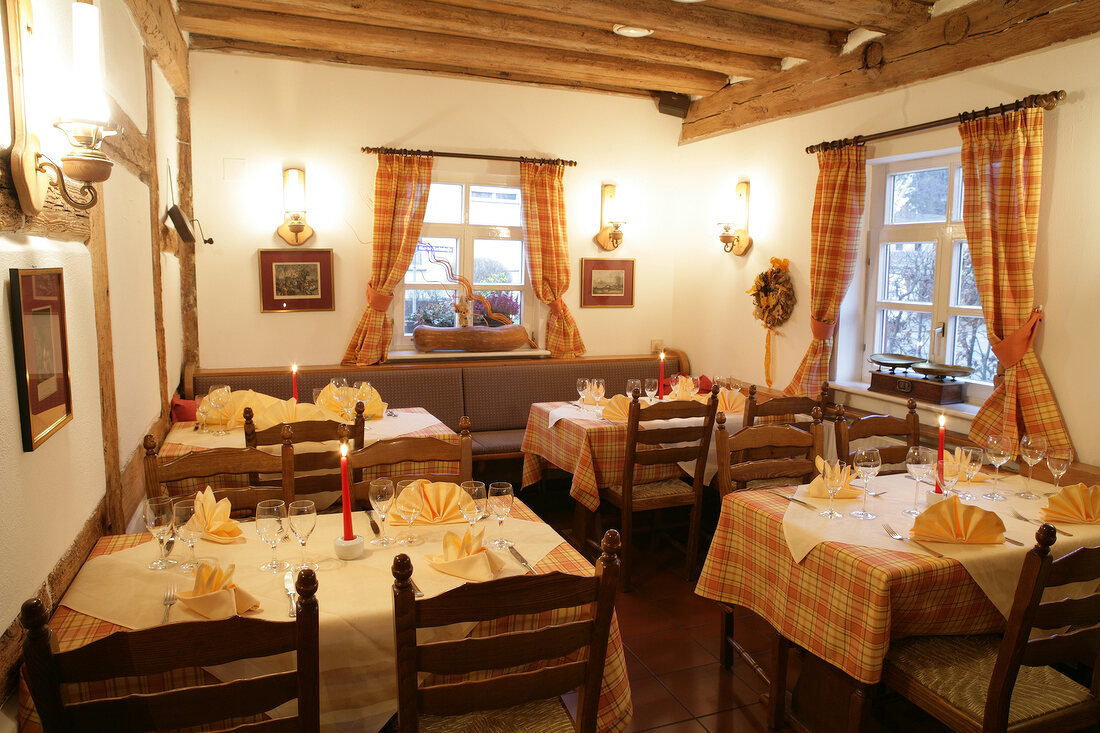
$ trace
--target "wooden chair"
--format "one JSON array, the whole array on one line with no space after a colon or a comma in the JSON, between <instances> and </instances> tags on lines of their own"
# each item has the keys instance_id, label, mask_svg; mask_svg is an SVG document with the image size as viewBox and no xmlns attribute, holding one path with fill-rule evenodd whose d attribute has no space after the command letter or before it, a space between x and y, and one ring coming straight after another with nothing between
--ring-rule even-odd
<instances>
[{"instance_id":1,"label":"wooden chair","mask_svg":"<svg viewBox=\"0 0 1100 733\"><path fill-rule=\"evenodd\" d=\"M421 472L405 473L391 470L384 475L396 482L400 480L425 478L432 481L459 483L472 480L472 441L469 417L463 416L459 423L459 441L455 443L432 437L402 437L378 441L349 454L348 461L349 471L355 475L350 491L354 508L369 508L369 478L360 480L363 469L385 466L395 470L400 464L444 461L455 463L455 472L435 473Z\"/></svg>"},{"instance_id":2,"label":"wooden chair","mask_svg":"<svg viewBox=\"0 0 1100 733\"><path fill-rule=\"evenodd\" d=\"M776 397L761 402L757 401L757 385L750 385L744 409L743 427L753 427L763 418L763 422L770 425L787 424L808 432L813 426L813 419L798 419L799 415L812 416L814 408L819 408L823 420L828 403L828 382L822 384L818 399L803 396L795 397ZM775 447L771 451L771 457L780 457L796 455L800 452L798 448ZM767 457L761 453L758 453L758 457Z\"/></svg>"},{"instance_id":3,"label":"wooden chair","mask_svg":"<svg viewBox=\"0 0 1100 733\"><path fill-rule=\"evenodd\" d=\"M220 475L238 475L279 474L281 478L276 485L250 485L238 488L211 487L216 497L229 497L234 510L254 509L257 503L265 499L281 499L289 504L295 497L294 473L295 458L291 427L284 425L280 427L282 437L281 454L275 455L252 448L221 448L193 451L177 458L163 460L158 457L156 439L151 435L146 435L143 442L145 450L144 467L146 494L150 498L166 494L164 483L195 479L212 479Z\"/></svg>"},{"instance_id":4,"label":"wooden chair","mask_svg":"<svg viewBox=\"0 0 1100 733\"><path fill-rule=\"evenodd\" d=\"M720 493L723 497L732 491L745 490L751 481L789 478L795 483L809 483L816 472L816 458L823 455L823 431L820 408L815 406L812 410L813 421L806 430L790 425L758 425L744 428L731 436L725 429L726 416L722 413L717 414L716 446L717 474Z\"/></svg>"},{"instance_id":5,"label":"wooden chair","mask_svg":"<svg viewBox=\"0 0 1100 733\"><path fill-rule=\"evenodd\" d=\"M413 568L408 555L397 554L392 565L399 724L401 733L417 733L421 726L450 731L482 730L487 719L510 730L554 733L567 731L594 732L619 570L619 534L611 529L604 535L594 576L564 574L559 572L511 577L486 582L466 584L433 598L415 600L411 579ZM548 623L538 628L434 643L418 643L417 630L423 628L553 612L576 607L582 618L562 623ZM489 678L440 684L431 679L418 686L418 674L456 675L486 671L494 672ZM579 690L575 724L557 696L575 689ZM535 671L505 672L510 668L541 663ZM462 716L441 720L434 716Z\"/></svg>"},{"instance_id":6,"label":"wooden chair","mask_svg":"<svg viewBox=\"0 0 1100 733\"><path fill-rule=\"evenodd\" d=\"M871 415L850 420L846 418L844 405L837 405L836 411L835 430L838 458L852 466L854 451L851 446L852 441L874 438L893 438L904 443L891 442L879 443L873 446L878 448L883 466L890 464L904 464L908 448L920 445L920 427L915 401L910 398L907 403L907 413L905 418L898 418L887 415ZM881 475L904 472L903 468L899 471L882 470Z\"/></svg>"},{"instance_id":7,"label":"wooden chair","mask_svg":"<svg viewBox=\"0 0 1100 733\"><path fill-rule=\"evenodd\" d=\"M136 631L120 631L81 647L63 652L56 651L57 643L48 624L48 611L40 599L27 600L22 607L19 621L27 631L23 647L26 680L45 732L98 731L122 732L177 729L216 722L235 723L232 719L261 715L284 703L297 699L297 714L290 718L266 719L233 730L264 731L320 731L317 579L313 571L306 568L297 578L298 607L295 621L281 622L235 616L225 620L174 623ZM296 651L296 666L293 670L251 678L84 701L72 701L61 687L72 683L92 683L126 677L160 674L178 669L217 665L240 659L255 658Z\"/></svg>"},{"instance_id":8,"label":"wooden chair","mask_svg":"<svg viewBox=\"0 0 1100 733\"><path fill-rule=\"evenodd\" d=\"M623 592L630 592L631 586L634 514L681 506L690 507L690 520L685 563L685 576L690 580L695 569L698 552L705 468L717 407L718 386L714 386L706 404L692 400L661 402L642 408L636 389L631 402L627 424L626 447L622 485L600 489L601 500L620 508L623 542L621 584ZM687 461L694 462L693 481L690 485L677 478L635 485L636 466L673 465ZM676 418L700 418L701 422L693 427L672 423L652 424L649 421L665 421ZM692 443L665 448L661 445ZM639 426L640 422L648 422L643 430Z\"/></svg>"},{"instance_id":9,"label":"wooden chair","mask_svg":"<svg viewBox=\"0 0 1100 733\"><path fill-rule=\"evenodd\" d=\"M1100 576L1100 548L1080 548L1053 562L1049 550L1056 538L1056 528L1046 523L1036 531L1037 544L1026 554L1004 635L911 637L892 641L883 672L883 684L893 688L956 731L1067 731L1100 725L1100 656L1095 652L1100 641L1100 592L1070 600L1061 593L1051 596L1059 600L1042 602L1045 589L1088 580L1094 589ZM1091 690L1073 681L1048 665L1076 659L1080 650L1091 650Z\"/></svg>"}]
</instances>

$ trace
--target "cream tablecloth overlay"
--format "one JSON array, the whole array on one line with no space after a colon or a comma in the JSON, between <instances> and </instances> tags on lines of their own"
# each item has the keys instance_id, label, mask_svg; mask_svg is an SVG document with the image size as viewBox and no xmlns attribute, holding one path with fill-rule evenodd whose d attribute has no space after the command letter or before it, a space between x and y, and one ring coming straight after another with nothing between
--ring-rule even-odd
<instances>
[{"instance_id":1,"label":"cream tablecloth overlay","mask_svg":"<svg viewBox=\"0 0 1100 733\"><path fill-rule=\"evenodd\" d=\"M849 513L862 506L863 498L836 501L835 508L845 516L839 520L827 520L816 513L791 501L783 517L784 538L794 561L799 563L820 542L835 542L873 547L929 556L921 547L891 539L881 526L886 523L903 536L907 537L915 519L900 512L913 506L915 482L903 473L873 478L871 490L888 492L885 496L869 498L868 509L877 515L877 519L861 521L851 517ZM970 503L998 513L1006 527L1006 534L1024 545L976 545L941 543L925 543L947 557L959 561L994 605L1007 617L1019 577L1025 552L1035 544L1036 524L1015 519L1010 510L1014 508L1027 518L1039 519L1039 510L1047 500L1024 500L1014 495L1024 487L1026 477L1002 474L999 491L1007 501L996 502L980 499ZM1065 524L1060 526L1073 534L1071 538L1060 533L1051 553L1056 559L1079 547L1100 545L1100 525ZM823 511L828 505L828 499L810 498L805 485L798 487L795 495ZM994 484L989 481L972 485L970 492L978 496L991 490ZM1052 486L1035 480L1032 489L1037 493L1054 491ZM922 512L927 506L923 494L917 505ZM922 494L929 484L922 482ZM965 491L965 483L957 486Z\"/></svg>"},{"instance_id":2,"label":"cream tablecloth overlay","mask_svg":"<svg viewBox=\"0 0 1100 733\"><path fill-rule=\"evenodd\" d=\"M378 730L396 710L394 667L391 566L394 555L402 551L412 558L415 581L428 597L461 585L464 580L437 572L429 566L425 556L440 552L445 531L463 532L469 525L415 526L415 533L426 540L422 545L368 549L363 559L343 562L334 556L331 540L342 532L342 515L321 515L307 546L309 556L318 563L322 730ZM145 566L156 555L154 543L94 558L85 564L60 603L72 609L134 630L158 624L163 612L162 597L166 584L173 581L183 591L193 583L193 576L173 571L149 571ZM236 564L234 581L261 600L261 611L249 615L275 620L288 620L288 599L283 587L284 575L261 572L258 567L271 557L271 549L259 541L250 522L244 524L245 542L226 546L201 540L195 545L198 558ZM503 530L533 565L563 541L560 536L545 523L506 518ZM223 680L246 674L270 673L288 662L284 659L269 659L210 668L211 673ZM279 545L279 558L296 562L299 550L296 540ZM353 530L369 539L372 534L363 512L354 513ZM500 577L527 572L507 553L500 553L506 563ZM172 622L201 619L178 603L171 610ZM437 629L436 637L458 638L469 628ZM488 519L477 525L485 528L486 540L497 536L496 523ZM177 541L173 557L180 558L187 548ZM386 531L391 535L406 532L404 527Z\"/></svg>"}]
</instances>

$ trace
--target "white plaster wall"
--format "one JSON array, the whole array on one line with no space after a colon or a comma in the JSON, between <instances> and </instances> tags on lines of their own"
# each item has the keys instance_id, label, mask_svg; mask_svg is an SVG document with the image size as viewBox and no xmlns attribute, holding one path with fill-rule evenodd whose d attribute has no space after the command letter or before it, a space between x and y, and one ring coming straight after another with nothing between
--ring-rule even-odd
<instances>
[{"instance_id":1,"label":"white plaster wall","mask_svg":"<svg viewBox=\"0 0 1100 733\"><path fill-rule=\"evenodd\" d=\"M162 301L164 321L167 383L170 395L177 388L182 377L183 351L183 338L181 292L180 285L180 265L177 257L170 254L161 254Z\"/></svg>"},{"instance_id":2,"label":"white plaster wall","mask_svg":"<svg viewBox=\"0 0 1100 733\"><path fill-rule=\"evenodd\" d=\"M122 0L101 0L99 4L101 15L103 52L105 63L104 87L106 92L118 103L142 133L146 127L146 107L144 46L139 32L133 22L128 9Z\"/></svg>"},{"instance_id":3,"label":"white plaster wall","mask_svg":"<svg viewBox=\"0 0 1100 733\"><path fill-rule=\"evenodd\" d=\"M89 252L82 243L5 235L0 237L0 265L6 285L0 303L0 400L7 418L0 422L0 507L0 586L6 590L0 597L0 619L15 620L21 603L35 593L105 494L97 344ZM31 453L23 452L19 420L10 314L9 268L44 268L63 267L73 408L73 419Z\"/></svg>"},{"instance_id":4,"label":"white plaster wall","mask_svg":"<svg viewBox=\"0 0 1100 733\"><path fill-rule=\"evenodd\" d=\"M179 203L178 186L178 137L176 99L175 94L158 66L153 64L153 82L155 129L155 147L161 223L172 203ZM182 320L179 258L174 255L161 255L162 307L165 337L165 367L169 392L175 389L181 378L183 354L183 331Z\"/></svg>"},{"instance_id":5,"label":"white plaster wall","mask_svg":"<svg viewBox=\"0 0 1100 733\"><path fill-rule=\"evenodd\" d=\"M338 364L363 308L370 263L371 207L375 159L360 152L362 145L373 145L571 158L581 164L565 173L569 243L573 283L565 299L577 318L590 354L648 352L650 338L664 338L671 343L672 301L671 261L679 241L680 223L661 209L673 189L679 120L657 114L652 101L585 93L210 53L191 54L194 175L196 212L217 244L200 248L197 257L201 365L213 367L298 363ZM304 247L335 250L335 312L262 314L259 309L257 249L288 246L273 233L282 220L281 171L292 164L305 166L309 222L318 235ZM591 240L599 227L600 183L621 183L620 194L631 193L625 244L612 256L637 259L637 306L631 309L578 309L579 258L605 256ZM226 159L244 160L247 174L240 180L225 180Z\"/></svg>"}]
</instances>

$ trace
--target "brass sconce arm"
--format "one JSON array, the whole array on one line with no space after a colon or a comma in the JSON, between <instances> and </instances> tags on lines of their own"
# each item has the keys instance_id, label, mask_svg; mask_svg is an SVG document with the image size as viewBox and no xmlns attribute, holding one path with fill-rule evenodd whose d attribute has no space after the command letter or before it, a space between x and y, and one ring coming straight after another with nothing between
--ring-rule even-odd
<instances>
[{"instance_id":1,"label":"brass sconce arm","mask_svg":"<svg viewBox=\"0 0 1100 733\"><path fill-rule=\"evenodd\" d=\"M86 210L94 207L98 200L98 194L91 181L84 181L78 190L85 200L76 199L68 192L68 182L61 167L42 153L36 153L36 171L49 174L52 170L55 184L62 199L75 209Z\"/></svg>"}]
</instances>

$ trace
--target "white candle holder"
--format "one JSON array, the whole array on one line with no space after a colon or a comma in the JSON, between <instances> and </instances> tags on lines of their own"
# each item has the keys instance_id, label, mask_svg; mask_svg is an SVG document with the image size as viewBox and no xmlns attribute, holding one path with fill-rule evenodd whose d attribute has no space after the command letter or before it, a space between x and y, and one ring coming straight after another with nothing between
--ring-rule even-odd
<instances>
[{"instance_id":1,"label":"white candle holder","mask_svg":"<svg viewBox=\"0 0 1100 733\"><path fill-rule=\"evenodd\" d=\"M333 539L334 551L337 557L342 560L354 560L359 559L363 555L365 543L364 537L356 534L352 539L348 540L344 539L342 535Z\"/></svg>"}]
</instances>

